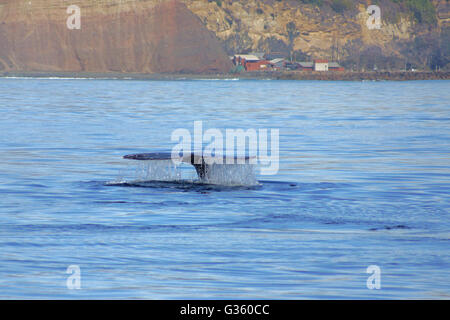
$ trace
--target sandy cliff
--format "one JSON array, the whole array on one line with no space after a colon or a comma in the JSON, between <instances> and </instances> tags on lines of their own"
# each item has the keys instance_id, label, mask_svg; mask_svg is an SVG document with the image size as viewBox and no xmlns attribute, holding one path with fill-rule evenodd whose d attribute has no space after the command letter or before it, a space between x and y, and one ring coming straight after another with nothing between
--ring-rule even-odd
<instances>
[{"instance_id":1,"label":"sandy cliff","mask_svg":"<svg viewBox=\"0 0 450 320\"><path fill-rule=\"evenodd\" d=\"M170 72L174 73L227 72L230 68L230 62L217 39L183 3L175 0L81 0L77 1L51 0L0 0L0 71L70 71L148 73ZM74 4L81 8L81 28L70 30L65 23L70 15L66 11L68 6Z\"/></svg>"}]
</instances>

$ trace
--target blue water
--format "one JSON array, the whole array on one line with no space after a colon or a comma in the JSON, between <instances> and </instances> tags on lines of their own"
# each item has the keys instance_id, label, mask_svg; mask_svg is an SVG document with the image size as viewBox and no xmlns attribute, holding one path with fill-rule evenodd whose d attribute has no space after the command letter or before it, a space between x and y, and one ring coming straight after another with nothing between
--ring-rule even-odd
<instances>
[{"instance_id":1,"label":"blue water","mask_svg":"<svg viewBox=\"0 0 450 320\"><path fill-rule=\"evenodd\" d=\"M415 298L450 299L450 237L450 81L373 82L277 81L153 81L66 79L0 79L0 298L112 299L121 298L176 299L192 298L207 299L262 299L345 298L368 299ZM280 170L276 176L259 176L260 185L256 187L216 187L189 183L157 184L144 187L107 185L135 164L121 158L125 154L157 150L172 150L171 132L179 127L193 131L193 121L202 120L205 128L280 128ZM366 268L376 264L381 270L381 289L368 290ZM81 289L70 289L66 286L68 265L78 265L81 271Z\"/></svg>"}]
</instances>

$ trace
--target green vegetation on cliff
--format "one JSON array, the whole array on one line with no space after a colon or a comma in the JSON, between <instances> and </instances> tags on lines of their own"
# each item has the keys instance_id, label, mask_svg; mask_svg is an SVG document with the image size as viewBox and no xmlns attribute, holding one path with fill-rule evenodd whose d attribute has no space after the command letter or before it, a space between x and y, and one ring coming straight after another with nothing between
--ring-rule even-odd
<instances>
[{"instance_id":1,"label":"green vegetation on cliff","mask_svg":"<svg viewBox=\"0 0 450 320\"><path fill-rule=\"evenodd\" d=\"M432 0L393 0L396 2L398 1L405 4L407 8L411 11L415 18L419 23L434 24L436 23L436 13L435 8L431 1Z\"/></svg>"},{"instance_id":2,"label":"green vegetation on cliff","mask_svg":"<svg viewBox=\"0 0 450 320\"><path fill-rule=\"evenodd\" d=\"M336 12L341 13L350 9L356 5L350 0L332 0L330 4L330 5Z\"/></svg>"},{"instance_id":3,"label":"green vegetation on cliff","mask_svg":"<svg viewBox=\"0 0 450 320\"><path fill-rule=\"evenodd\" d=\"M411 14L418 23L432 24L436 24L436 11L434 6L431 0L387 0L390 2L395 3L400 5L403 12L407 12ZM354 0L297 0L300 2L305 4L309 4L317 6L329 5L335 12L340 13L353 9L355 9L357 5L360 1ZM372 3L377 4L379 1L376 0Z\"/></svg>"}]
</instances>

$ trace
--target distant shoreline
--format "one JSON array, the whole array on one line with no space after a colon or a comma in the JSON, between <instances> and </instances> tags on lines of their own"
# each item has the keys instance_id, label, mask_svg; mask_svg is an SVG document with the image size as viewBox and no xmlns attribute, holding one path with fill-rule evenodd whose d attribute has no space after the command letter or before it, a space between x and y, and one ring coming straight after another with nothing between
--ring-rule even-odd
<instances>
[{"instance_id":1,"label":"distant shoreline","mask_svg":"<svg viewBox=\"0 0 450 320\"><path fill-rule=\"evenodd\" d=\"M215 74L211 73L205 74L151 74L129 73L114 73L78 72L0 72L0 78L16 77L23 78L64 78L87 79L107 79L130 80L232 80L236 79L249 80L313 80L336 81L356 81L371 80L375 81L384 80L400 81L423 80L450 80L450 71L429 72L413 71L393 71L367 72L352 72L348 71L340 72L305 72L293 71L279 72L275 71L273 72L249 72L238 74Z\"/></svg>"}]
</instances>

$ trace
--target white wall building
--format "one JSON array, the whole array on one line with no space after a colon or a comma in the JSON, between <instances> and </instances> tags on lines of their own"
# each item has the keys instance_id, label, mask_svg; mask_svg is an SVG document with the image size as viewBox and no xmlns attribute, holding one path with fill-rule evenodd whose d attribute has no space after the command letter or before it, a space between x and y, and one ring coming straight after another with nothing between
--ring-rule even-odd
<instances>
[{"instance_id":1,"label":"white wall building","mask_svg":"<svg viewBox=\"0 0 450 320\"><path fill-rule=\"evenodd\" d=\"M314 71L328 71L328 68L329 64L328 60L324 59L318 59L314 60Z\"/></svg>"}]
</instances>

